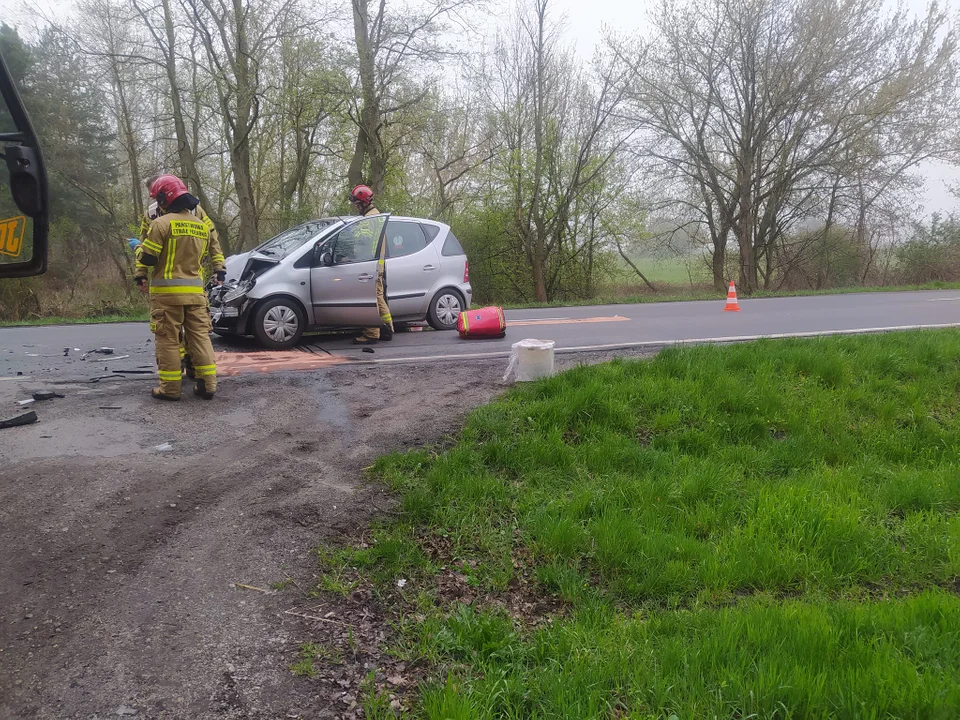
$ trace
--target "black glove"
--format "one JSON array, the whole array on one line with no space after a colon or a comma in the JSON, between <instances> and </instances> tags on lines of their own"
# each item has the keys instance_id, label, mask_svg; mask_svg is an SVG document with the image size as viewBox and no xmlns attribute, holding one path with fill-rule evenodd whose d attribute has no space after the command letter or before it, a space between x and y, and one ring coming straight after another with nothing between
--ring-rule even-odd
<instances>
[{"instance_id":1,"label":"black glove","mask_svg":"<svg viewBox=\"0 0 960 720\"><path fill-rule=\"evenodd\" d=\"M220 282L224 282L226 278L226 273L225 269L220 271L216 271L215 275L217 280Z\"/></svg>"}]
</instances>

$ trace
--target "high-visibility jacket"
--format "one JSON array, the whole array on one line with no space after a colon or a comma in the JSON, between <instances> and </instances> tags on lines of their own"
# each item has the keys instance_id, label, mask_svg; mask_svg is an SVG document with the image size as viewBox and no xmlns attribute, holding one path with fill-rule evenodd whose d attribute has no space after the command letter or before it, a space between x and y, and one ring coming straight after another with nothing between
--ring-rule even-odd
<instances>
[{"instance_id":1,"label":"high-visibility jacket","mask_svg":"<svg viewBox=\"0 0 960 720\"><path fill-rule=\"evenodd\" d=\"M184 211L164 214L152 222L148 235L138 248L136 277L150 278L150 296L163 299L167 304L180 305L202 304L206 302L202 267L203 259L209 252L214 272L225 269L223 257L215 231L211 232L209 217L202 218L194 211Z\"/></svg>"},{"instance_id":2,"label":"high-visibility jacket","mask_svg":"<svg viewBox=\"0 0 960 720\"><path fill-rule=\"evenodd\" d=\"M378 271L382 276L385 272L386 243L384 242L379 249L378 261ZM371 254L377 257L377 249L376 245L379 241L379 236L369 232L364 229L360 231L371 236L372 246ZM371 206L369 210L364 213L364 217L381 214L377 207Z\"/></svg>"},{"instance_id":3,"label":"high-visibility jacket","mask_svg":"<svg viewBox=\"0 0 960 720\"><path fill-rule=\"evenodd\" d=\"M204 257L201 257L201 264L200 277L205 280L208 276L203 269L203 265L208 256L214 272L225 269L225 259L219 241L218 233L212 220L205 212L199 203L193 210L186 211L199 220L208 228L209 240ZM140 232L141 245L148 237L150 228L154 220L165 215L161 207L154 201L141 219ZM137 252L135 277L149 277L149 267L141 263L139 252Z\"/></svg>"}]
</instances>

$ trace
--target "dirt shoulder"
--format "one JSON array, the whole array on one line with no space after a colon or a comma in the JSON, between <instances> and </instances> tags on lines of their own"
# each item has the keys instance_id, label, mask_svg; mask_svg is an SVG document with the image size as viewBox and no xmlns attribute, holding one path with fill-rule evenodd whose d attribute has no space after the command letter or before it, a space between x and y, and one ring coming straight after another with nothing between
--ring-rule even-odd
<instances>
[{"instance_id":1,"label":"dirt shoulder","mask_svg":"<svg viewBox=\"0 0 960 720\"><path fill-rule=\"evenodd\" d=\"M262 591L290 577L306 592L315 581L316 561L309 551L320 541L352 533L392 502L379 488L364 483L362 469L381 453L439 439L459 428L466 411L499 393L502 365L473 364L387 367L341 367L322 372L228 378L213 404L190 397L177 404L160 404L145 396L150 383L59 386L66 397L37 405L41 423L0 433L0 716L31 718L147 717L152 718L248 718L315 717L330 714L330 700L311 682L288 671L300 642L303 619L285 614L298 600L289 592ZM0 385L0 407L11 409L30 387L9 381ZM173 449L162 453L153 447L169 440Z\"/></svg>"}]
</instances>

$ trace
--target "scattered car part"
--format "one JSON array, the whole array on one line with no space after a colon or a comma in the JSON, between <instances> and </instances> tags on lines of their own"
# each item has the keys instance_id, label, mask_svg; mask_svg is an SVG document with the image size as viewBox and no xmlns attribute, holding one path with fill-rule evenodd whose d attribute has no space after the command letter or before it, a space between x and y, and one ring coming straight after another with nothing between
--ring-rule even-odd
<instances>
[{"instance_id":1,"label":"scattered car part","mask_svg":"<svg viewBox=\"0 0 960 720\"><path fill-rule=\"evenodd\" d=\"M43 390L32 393L32 397L34 401L41 401L50 400L56 398L64 398L64 395L50 390Z\"/></svg>"},{"instance_id":2,"label":"scattered car part","mask_svg":"<svg viewBox=\"0 0 960 720\"><path fill-rule=\"evenodd\" d=\"M35 423L39 420L36 411L29 411L29 412L4 420L0 420L0 429L27 425Z\"/></svg>"},{"instance_id":3,"label":"scattered car part","mask_svg":"<svg viewBox=\"0 0 960 720\"><path fill-rule=\"evenodd\" d=\"M31 404L35 402L34 398L29 398L31 399L27 399L18 401L17 402L18 405L23 406Z\"/></svg>"}]
</instances>

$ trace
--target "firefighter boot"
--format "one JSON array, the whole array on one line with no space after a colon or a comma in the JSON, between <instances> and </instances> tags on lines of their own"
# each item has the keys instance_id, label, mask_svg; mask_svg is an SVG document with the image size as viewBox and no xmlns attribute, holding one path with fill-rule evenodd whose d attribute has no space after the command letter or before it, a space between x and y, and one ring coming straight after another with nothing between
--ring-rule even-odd
<instances>
[{"instance_id":1,"label":"firefighter boot","mask_svg":"<svg viewBox=\"0 0 960 720\"><path fill-rule=\"evenodd\" d=\"M192 355L194 362L193 366L196 378L194 394L205 399L213 399L217 388L215 356L210 338L211 326L209 311L205 305L194 305L184 307L184 327L186 335L186 341Z\"/></svg>"}]
</instances>

